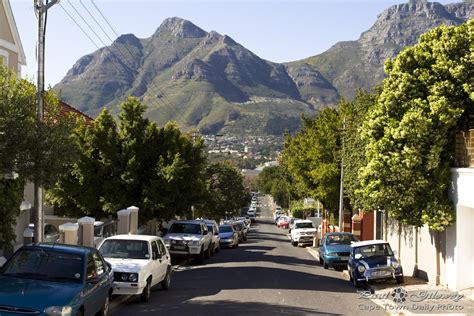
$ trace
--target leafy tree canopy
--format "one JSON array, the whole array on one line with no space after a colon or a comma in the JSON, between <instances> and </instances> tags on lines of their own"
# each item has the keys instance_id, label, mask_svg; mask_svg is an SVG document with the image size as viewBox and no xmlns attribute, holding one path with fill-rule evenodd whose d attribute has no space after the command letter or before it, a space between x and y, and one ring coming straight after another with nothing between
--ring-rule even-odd
<instances>
[{"instance_id":1,"label":"leafy tree canopy","mask_svg":"<svg viewBox=\"0 0 474 316\"><path fill-rule=\"evenodd\" d=\"M453 153L453 132L456 127L464 125L464 117L472 113L474 94L473 88L474 68L474 19L456 27L441 26L421 36L418 44L403 51L393 60L386 61L386 70L388 77L384 80L381 93L375 105L368 113L368 118L361 131L362 139L366 143L365 152L367 163L360 171L359 176L361 183L360 194L366 209L386 208L391 216L405 223L420 226L426 223L434 230L444 230L454 219L452 202L448 198L450 175L449 169Z\"/></svg>"}]
</instances>

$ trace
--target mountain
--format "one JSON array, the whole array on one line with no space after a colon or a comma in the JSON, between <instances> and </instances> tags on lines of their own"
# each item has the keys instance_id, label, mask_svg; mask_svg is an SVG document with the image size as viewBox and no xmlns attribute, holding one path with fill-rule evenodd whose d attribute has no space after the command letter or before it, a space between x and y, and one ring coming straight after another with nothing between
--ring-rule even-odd
<instances>
[{"instance_id":1,"label":"mountain","mask_svg":"<svg viewBox=\"0 0 474 316\"><path fill-rule=\"evenodd\" d=\"M130 95L137 96L149 106L146 115L161 124L174 119L184 128L198 127L205 133L215 133L223 129L231 132L244 133L256 133L263 132L267 125L275 120L292 122L303 113L315 114L314 106L302 100L297 85L289 75L283 65L263 60L229 37L213 31L208 33L190 22L179 18L167 18L150 38L140 39L131 34L119 36L112 45L80 58L73 67L56 87L63 99L78 106L80 110L92 115L97 114L101 107L105 106L116 112L118 103Z\"/></svg>"},{"instance_id":2,"label":"mountain","mask_svg":"<svg viewBox=\"0 0 474 316\"><path fill-rule=\"evenodd\" d=\"M69 72L55 88L64 100L90 115L97 115L103 106L110 108L113 113L118 113L118 104L130 95L136 96L149 106L146 115L161 124L174 119L185 129L197 127L204 133L265 134L281 134L286 127L297 128L301 114L314 115L323 107L336 106L340 96L351 99L358 87L369 89L380 83L384 77L383 64L386 59L395 57L404 47L416 44L420 35L441 24L457 25L472 17L472 0L444 6L438 3L424 0L411 0L407 3L393 6L381 13L372 27L361 35L358 40L337 43L326 52L298 61L282 64L275 63L262 59L229 37L213 31L207 32L190 22L176 17L166 19L150 38L140 39L131 34L122 35L111 45L79 59Z\"/></svg>"},{"instance_id":3,"label":"mountain","mask_svg":"<svg viewBox=\"0 0 474 316\"><path fill-rule=\"evenodd\" d=\"M357 88L369 89L380 83L385 76L384 69L384 61L388 58L393 58L406 47L416 44L420 35L442 24L451 25L458 25L473 17L473 2L470 0L460 3L451 4L444 6L440 3L423 0L410 0L406 3L392 6L379 15L374 25L368 30L362 33L359 39L354 41L339 42L324 53L299 61L288 63L287 68L296 71L307 69L315 69L335 87L341 96L350 99L354 96Z\"/></svg>"}]
</instances>

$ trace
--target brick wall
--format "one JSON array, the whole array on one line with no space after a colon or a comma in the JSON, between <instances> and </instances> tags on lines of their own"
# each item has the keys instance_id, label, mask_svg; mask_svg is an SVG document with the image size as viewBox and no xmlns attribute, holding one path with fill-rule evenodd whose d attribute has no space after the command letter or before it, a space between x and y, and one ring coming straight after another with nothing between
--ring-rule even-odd
<instances>
[{"instance_id":1,"label":"brick wall","mask_svg":"<svg viewBox=\"0 0 474 316\"><path fill-rule=\"evenodd\" d=\"M455 161L456 167L474 167L474 129L470 129L469 131L460 131L456 133L456 146L455 148L456 152Z\"/></svg>"}]
</instances>

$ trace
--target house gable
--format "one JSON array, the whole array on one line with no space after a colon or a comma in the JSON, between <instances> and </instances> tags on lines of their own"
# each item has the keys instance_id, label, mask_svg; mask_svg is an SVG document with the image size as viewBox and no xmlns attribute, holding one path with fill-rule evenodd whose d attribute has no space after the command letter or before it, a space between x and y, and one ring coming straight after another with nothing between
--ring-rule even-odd
<instances>
[{"instance_id":1,"label":"house gable","mask_svg":"<svg viewBox=\"0 0 474 316\"><path fill-rule=\"evenodd\" d=\"M4 51L11 51L18 54L18 64L22 65L26 65L26 58L16 24L10 4L8 0L0 0L0 49L4 48Z\"/></svg>"}]
</instances>

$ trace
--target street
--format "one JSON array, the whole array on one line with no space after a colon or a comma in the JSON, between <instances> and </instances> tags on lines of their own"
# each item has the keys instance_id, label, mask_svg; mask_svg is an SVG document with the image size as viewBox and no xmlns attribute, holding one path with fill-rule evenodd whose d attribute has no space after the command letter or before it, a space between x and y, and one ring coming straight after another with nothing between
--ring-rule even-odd
<instances>
[{"instance_id":1,"label":"street","mask_svg":"<svg viewBox=\"0 0 474 316\"><path fill-rule=\"evenodd\" d=\"M275 226L271 217L271 210L267 202L261 199L260 218L253 226L248 241L242 244L236 249L224 249L201 265L191 263L175 266L170 291L163 291L158 287L154 289L149 303L142 303L136 298L130 298L119 304L113 304L111 315L141 315L163 313L167 315L227 315L256 314L263 315L286 314L363 315L372 309L371 315L381 315L385 313L372 311L377 306L367 299L360 298L353 286L343 278L342 273L332 270L324 270L303 247L293 247L286 236L286 231Z\"/></svg>"}]
</instances>

